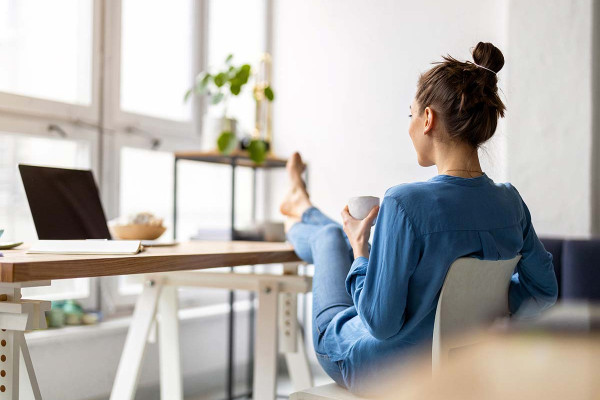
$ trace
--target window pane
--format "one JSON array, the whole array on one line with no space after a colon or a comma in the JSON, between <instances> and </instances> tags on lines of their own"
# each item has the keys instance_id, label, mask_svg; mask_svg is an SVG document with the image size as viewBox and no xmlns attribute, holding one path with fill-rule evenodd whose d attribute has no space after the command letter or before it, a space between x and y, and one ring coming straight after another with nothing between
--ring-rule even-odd
<instances>
[{"instance_id":1,"label":"window pane","mask_svg":"<svg viewBox=\"0 0 600 400\"><path fill-rule=\"evenodd\" d=\"M92 70L91 66L92 48L92 0L0 0L0 91L76 104L89 105L91 101L91 84Z\"/></svg>"},{"instance_id":2,"label":"window pane","mask_svg":"<svg viewBox=\"0 0 600 400\"><path fill-rule=\"evenodd\" d=\"M122 0L121 81L121 108L129 112L174 120L188 121L192 118L189 104L184 104L183 99L185 92L192 84L193 46L193 26L194 6L192 0L166 1Z\"/></svg>"},{"instance_id":3,"label":"window pane","mask_svg":"<svg viewBox=\"0 0 600 400\"><path fill-rule=\"evenodd\" d=\"M30 242L37 239L35 228L17 167L17 163L23 163L72 168L89 168L91 163L89 143L82 141L34 137L20 134L0 133L0 227L6 231L0 240L5 241L21 241ZM25 297L38 297L46 299L84 298L89 296L89 279L54 280L51 287L32 288L22 289Z\"/></svg>"},{"instance_id":4,"label":"window pane","mask_svg":"<svg viewBox=\"0 0 600 400\"><path fill-rule=\"evenodd\" d=\"M169 228L161 238L172 238L172 208L173 200L172 196L173 184L173 153L127 147L122 147L120 158L120 213L122 217L141 212L151 212L156 216L163 219L163 224Z\"/></svg>"},{"instance_id":5,"label":"window pane","mask_svg":"<svg viewBox=\"0 0 600 400\"><path fill-rule=\"evenodd\" d=\"M208 64L210 68L220 68L228 54L234 54L234 64L248 63L256 67L262 53L266 50L266 0L211 0L209 6L209 35ZM229 108L230 115L238 120L241 134L253 132L255 105L252 95L251 85L247 85L242 93L231 101ZM220 112L213 107L209 112L213 114Z\"/></svg>"}]
</instances>

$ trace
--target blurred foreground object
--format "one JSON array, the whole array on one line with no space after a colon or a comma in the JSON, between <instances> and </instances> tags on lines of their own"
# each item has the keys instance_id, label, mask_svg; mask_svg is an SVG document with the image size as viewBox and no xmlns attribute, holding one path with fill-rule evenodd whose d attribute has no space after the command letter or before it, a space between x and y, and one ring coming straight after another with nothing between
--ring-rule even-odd
<instances>
[{"instance_id":1,"label":"blurred foreground object","mask_svg":"<svg viewBox=\"0 0 600 400\"><path fill-rule=\"evenodd\" d=\"M392 389L386 399L535 399L600 399L600 380L598 376L600 369L600 305L585 303L567 303L557 305L535 321L521 321L496 328L496 332L481 336L482 343L458 351L450 357L448 364L432 379L429 359L423 359L403 369L402 377L398 382L391 384Z\"/></svg>"}]
</instances>

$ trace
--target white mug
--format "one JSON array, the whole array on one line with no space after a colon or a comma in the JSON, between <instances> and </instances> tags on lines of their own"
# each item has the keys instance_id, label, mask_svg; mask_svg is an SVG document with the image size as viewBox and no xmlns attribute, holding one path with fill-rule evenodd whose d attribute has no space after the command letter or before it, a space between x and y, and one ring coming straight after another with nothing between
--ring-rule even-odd
<instances>
[{"instance_id":1,"label":"white mug","mask_svg":"<svg viewBox=\"0 0 600 400\"><path fill-rule=\"evenodd\" d=\"M367 217L373 207L377 206L381 203L379 197L369 196L359 196L350 198L348 202L349 213L353 218L361 220ZM375 219L372 224L375 225Z\"/></svg>"}]
</instances>

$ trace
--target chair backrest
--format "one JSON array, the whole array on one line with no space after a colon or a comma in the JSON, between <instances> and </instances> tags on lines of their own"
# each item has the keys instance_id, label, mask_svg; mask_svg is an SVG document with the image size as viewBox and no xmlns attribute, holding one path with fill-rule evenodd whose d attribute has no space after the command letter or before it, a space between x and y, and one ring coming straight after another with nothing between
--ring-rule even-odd
<instances>
[{"instance_id":1,"label":"chair backrest","mask_svg":"<svg viewBox=\"0 0 600 400\"><path fill-rule=\"evenodd\" d=\"M435 373L448 358L448 354L451 349L462 347L474 344L472 335L460 335L460 333L483 328L490 325L495 319L508 315L508 292L510 281L521 255L509 260L490 261L473 258L460 258L454 261L447 274L438 301L434 325L432 351L432 365Z\"/></svg>"}]
</instances>

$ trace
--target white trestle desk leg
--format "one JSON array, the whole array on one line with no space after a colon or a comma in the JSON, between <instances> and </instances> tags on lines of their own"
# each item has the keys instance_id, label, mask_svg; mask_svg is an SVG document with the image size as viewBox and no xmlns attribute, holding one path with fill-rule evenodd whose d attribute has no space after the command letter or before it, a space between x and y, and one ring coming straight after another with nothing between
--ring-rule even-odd
<instances>
[{"instance_id":1,"label":"white trestle desk leg","mask_svg":"<svg viewBox=\"0 0 600 400\"><path fill-rule=\"evenodd\" d=\"M256 328L255 345L254 376L254 385L253 398L256 400L274 400L276 396L276 385L277 335L277 318L279 291L278 285L273 282L259 282L258 287L258 304Z\"/></svg>"},{"instance_id":2,"label":"white trestle desk leg","mask_svg":"<svg viewBox=\"0 0 600 400\"><path fill-rule=\"evenodd\" d=\"M25 339L23 332L15 332L16 341L20 344L19 345L21 356L20 361L22 364L19 375L20 381L20 397L22 400L32 398L36 400L41 400L41 394L35 374L29 351Z\"/></svg>"},{"instance_id":3,"label":"white trestle desk leg","mask_svg":"<svg viewBox=\"0 0 600 400\"><path fill-rule=\"evenodd\" d=\"M280 352L285 355L289 374L294 391L300 391L314 386L313 379L308 360L305 347L302 333L297 318L297 293L283 293L280 295L279 316L279 338Z\"/></svg>"},{"instance_id":4,"label":"white trestle desk leg","mask_svg":"<svg viewBox=\"0 0 600 400\"><path fill-rule=\"evenodd\" d=\"M38 282L16 283L0 283L0 400L8 399L13 400L35 399L40 400L41 396L24 335L24 331L29 330L46 328L44 312L50 309L50 302L45 301L21 300L21 287L49 286L51 281L40 281Z\"/></svg>"},{"instance_id":5,"label":"white trestle desk leg","mask_svg":"<svg viewBox=\"0 0 600 400\"><path fill-rule=\"evenodd\" d=\"M301 391L313 387L314 385L313 377L306 351L305 344L302 333L298 326L297 337L296 335L297 343L296 352L289 352L285 353L287 366L294 391Z\"/></svg>"},{"instance_id":6,"label":"white trestle desk leg","mask_svg":"<svg viewBox=\"0 0 600 400\"><path fill-rule=\"evenodd\" d=\"M2 371L5 371L6 375L1 378L0 393L0 399L19 400L19 391L20 353L18 340L15 340L17 332L12 330L2 330L0 337L0 342L1 346L0 355L0 363L2 366Z\"/></svg>"},{"instance_id":7,"label":"white trestle desk leg","mask_svg":"<svg viewBox=\"0 0 600 400\"><path fill-rule=\"evenodd\" d=\"M132 321L126 339L110 398L112 400L132 400L134 397L148 337L155 317L159 297L161 292L162 286L161 282L150 281L145 283L144 288L136 303Z\"/></svg>"},{"instance_id":8,"label":"white trestle desk leg","mask_svg":"<svg viewBox=\"0 0 600 400\"><path fill-rule=\"evenodd\" d=\"M160 391L162 400L182 400L183 398L179 340L178 317L178 297L177 287L173 286L164 286L159 300L158 309L158 330L159 352L160 376Z\"/></svg>"},{"instance_id":9,"label":"white trestle desk leg","mask_svg":"<svg viewBox=\"0 0 600 400\"><path fill-rule=\"evenodd\" d=\"M280 293L279 316L279 348L281 353L285 354L288 371L294 391L300 391L314 386L312 372L311 372L302 333L297 319L298 301L298 293ZM297 275L299 264L295 263L286 263L284 266L284 275Z\"/></svg>"}]
</instances>

